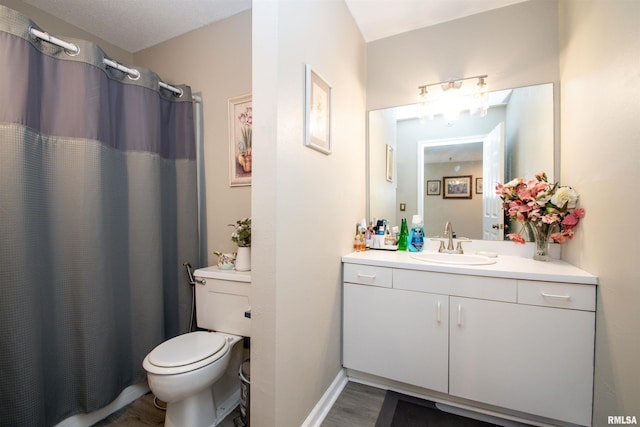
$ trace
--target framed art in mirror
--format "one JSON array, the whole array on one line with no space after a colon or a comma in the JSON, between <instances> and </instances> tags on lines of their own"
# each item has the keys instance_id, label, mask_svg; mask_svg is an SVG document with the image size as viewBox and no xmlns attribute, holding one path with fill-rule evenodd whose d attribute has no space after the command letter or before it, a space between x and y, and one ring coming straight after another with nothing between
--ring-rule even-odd
<instances>
[{"instance_id":1,"label":"framed art in mirror","mask_svg":"<svg viewBox=\"0 0 640 427\"><path fill-rule=\"evenodd\" d=\"M443 185L444 189L443 198L448 199L472 199L472 193L471 191L472 187L472 178L469 174L468 176L459 176L443 177Z\"/></svg>"},{"instance_id":2,"label":"framed art in mirror","mask_svg":"<svg viewBox=\"0 0 640 427\"><path fill-rule=\"evenodd\" d=\"M441 181L439 180L428 180L426 186L427 190L426 195L429 196L439 196L441 193Z\"/></svg>"},{"instance_id":3,"label":"framed art in mirror","mask_svg":"<svg viewBox=\"0 0 640 427\"><path fill-rule=\"evenodd\" d=\"M305 103L304 144L308 147L326 154L331 154L331 122L332 90L331 86L313 70L309 64L305 64Z\"/></svg>"}]
</instances>

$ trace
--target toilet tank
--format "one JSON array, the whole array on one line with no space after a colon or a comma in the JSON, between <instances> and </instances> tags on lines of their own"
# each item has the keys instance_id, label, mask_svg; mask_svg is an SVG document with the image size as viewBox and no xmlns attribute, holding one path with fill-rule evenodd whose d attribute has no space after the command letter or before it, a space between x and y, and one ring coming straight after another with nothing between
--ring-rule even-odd
<instances>
[{"instance_id":1,"label":"toilet tank","mask_svg":"<svg viewBox=\"0 0 640 427\"><path fill-rule=\"evenodd\" d=\"M195 279L196 323L199 328L247 337L250 337L250 319L244 315L250 310L250 299L251 277L250 272L238 272L234 270L221 270L215 266L195 270L194 275Z\"/></svg>"}]
</instances>

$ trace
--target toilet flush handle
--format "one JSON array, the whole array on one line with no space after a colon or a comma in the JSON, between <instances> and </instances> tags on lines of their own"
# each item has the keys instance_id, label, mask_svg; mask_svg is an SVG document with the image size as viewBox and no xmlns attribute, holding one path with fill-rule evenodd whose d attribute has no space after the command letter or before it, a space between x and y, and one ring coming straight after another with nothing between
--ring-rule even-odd
<instances>
[{"instance_id":1,"label":"toilet flush handle","mask_svg":"<svg viewBox=\"0 0 640 427\"><path fill-rule=\"evenodd\" d=\"M198 284L205 285L206 283L206 279L204 279L194 278L193 274L191 269L192 269L191 265L189 261L187 261L183 263L183 265L186 269L189 279L189 283L192 285Z\"/></svg>"}]
</instances>

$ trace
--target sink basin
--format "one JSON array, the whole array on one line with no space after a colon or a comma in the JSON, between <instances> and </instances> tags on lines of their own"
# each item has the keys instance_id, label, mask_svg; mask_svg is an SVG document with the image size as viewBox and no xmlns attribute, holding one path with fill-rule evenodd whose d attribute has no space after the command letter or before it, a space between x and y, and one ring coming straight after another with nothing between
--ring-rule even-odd
<instances>
[{"instance_id":1,"label":"sink basin","mask_svg":"<svg viewBox=\"0 0 640 427\"><path fill-rule=\"evenodd\" d=\"M497 262L497 258L490 258L482 255L466 254L454 254L434 252L435 253L417 253L409 255L413 258L420 261L445 264L462 265L482 265L493 264Z\"/></svg>"}]
</instances>

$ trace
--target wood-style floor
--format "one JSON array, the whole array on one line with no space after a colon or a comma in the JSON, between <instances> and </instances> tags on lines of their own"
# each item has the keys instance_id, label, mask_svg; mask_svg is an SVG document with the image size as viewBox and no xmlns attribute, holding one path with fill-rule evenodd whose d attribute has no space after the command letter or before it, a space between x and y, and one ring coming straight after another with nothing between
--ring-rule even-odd
<instances>
[{"instance_id":1,"label":"wood-style floor","mask_svg":"<svg viewBox=\"0 0 640 427\"><path fill-rule=\"evenodd\" d=\"M323 421L320 427L374 427L385 398L386 390L362 384L349 381ZM94 427L129 427L164 426L164 411L156 408L153 401L154 397L152 393L148 393L129 405L123 408L102 421L94 425ZM452 413L481 420L503 426L510 427L523 427L528 425L504 419L495 418L485 414L474 414L464 410ZM236 427L244 425L239 419L240 415L238 407L219 425L223 427ZM448 422L450 426L459 424ZM469 425L465 422L458 425Z\"/></svg>"},{"instance_id":2,"label":"wood-style floor","mask_svg":"<svg viewBox=\"0 0 640 427\"><path fill-rule=\"evenodd\" d=\"M385 397L385 390L380 389L352 382L348 382L341 394L322 423L322 427L373 427ZM127 427L164 426L164 411L156 408L153 402L154 397L152 393L148 393L135 401L106 418L93 426L98 427ZM235 409L219 426L226 427L235 427L234 419L240 416L239 409Z\"/></svg>"},{"instance_id":3,"label":"wood-style floor","mask_svg":"<svg viewBox=\"0 0 640 427\"><path fill-rule=\"evenodd\" d=\"M154 404L154 395L151 393L147 393L135 401L94 425L94 427L132 427L155 426L164 426L164 421L165 411L157 408ZM219 426L224 427L236 427L234 420L240 416L239 408L235 408L223 421ZM164 402L157 402L162 406L164 406Z\"/></svg>"},{"instance_id":4,"label":"wood-style floor","mask_svg":"<svg viewBox=\"0 0 640 427\"><path fill-rule=\"evenodd\" d=\"M349 381L334 404L321 425L321 427L374 427L385 397L386 390L381 389Z\"/></svg>"},{"instance_id":5,"label":"wood-style floor","mask_svg":"<svg viewBox=\"0 0 640 427\"><path fill-rule=\"evenodd\" d=\"M164 411L154 406L154 395L149 392L130 404L112 414L108 417L93 426L112 427L120 426L127 427L150 426L164 426Z\"/></svg>"}]
</instances>

